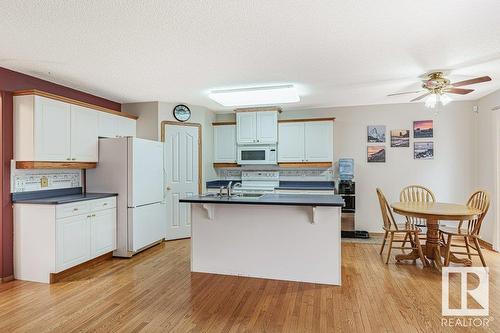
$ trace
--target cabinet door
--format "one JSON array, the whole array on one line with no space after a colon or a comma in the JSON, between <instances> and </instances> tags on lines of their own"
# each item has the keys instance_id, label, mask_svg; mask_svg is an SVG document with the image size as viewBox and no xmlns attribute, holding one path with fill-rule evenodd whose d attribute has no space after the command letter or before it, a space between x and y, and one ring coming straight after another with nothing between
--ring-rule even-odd
<instances>
[{"instance_id":1,"label":"cabinet door","mask_svg":"<svg viewBox=\"0 0 500 333\"><path fill-rule=\"evenodd\" d=\"M315 122L305 122L305 161L310 162L333 162L333 121L319 121Z\"/></svg>"},{"instance_id":2,"label":"cabinet door","mask_svg":"<svg viewBox=\"0 0 500 333\"><path fill-rule=\"evenodd\" d=\"M71 161L90 162L98 162L98 124L99 126L98 111L79 106L73 105L71 107Z\"/></svg>"},{"instance_id":3,"label":"cabinet door","mask_svg":"<svg viewBox=\"0 0 500 333\"><path fill-rule=\"evenodd\" d=\"M56 273L76 265L77 265L90 259L90 225L89 221L90 217L87 215L80 215L56 220Z\"/></svg>"},{"instance_id":4,"label":"cabinet door","mask_svg":"<svg viewBox=\"0 0 500 333\"><path fill-rule=\"evenodd\" d=\"M237 124L237 142L240 144L257 143L256 118L256 112L239 112L236 114Z\"/></svg>"},{"instance_id":5,"label":"cabinet door","mask_svg":"<svg viewBox=\"0 0 500 333\"><path fill-rule=\"evenodd\" d=\"M106 253L110 252L116 249L116 209L107 209L92 213L90 221L91 227L91 258L94 258Z\"/></svg>"},{"instance_id":6,"label":"cabinet door","mask_svg":"<svg viewBox=\"0 0 500 333\"><path fill-rule=\"evenodd\" d=\"M71 112L70 104L38 96L35 97L34 131L35 161L66 161L70 160L71 148L70 140Z\"/></svg>"},{"instance_id":7,"label":"cabinet door","mask_svg":"<svg viewBox=\"0 0 500 333\"><path fill-rule=\"evenodd\" d=\"M136 120L120 116L116 116L117 118L117 135L125 137L126 136L130 136L135 137L136 135Z\"/></svg>"},{"instance_id":8,"label":"cabinet door","mask_svg":"<svg viewBox=\"0 0 500 333\"><path fill-rule=\"evenodd\" d=\"M98 112L99 122L99 126L98 135L99 137L112 138L116 137L118 132L117 131L118 124L117 119L119 117L112 114L104 112Z\"/></svg>"},{"instance_id":9,"label":"cabinet door","mask_svg":"<svg viewBox=\"0 0 500 333\"><path fill-rule=\"evenodd\" d=\"M214 163L236 163L236 125L222 125L220 126L214 126Z\"/></svg>"},{"instance_id":10,"label":"cabinet door","mask_svg":"<svg viewBox=\"0 0 500 333\"><path fill-rule=\"evenodd\" d=\"M305 159L304 124L303 122L291 122L289 123L280 123L279 126L278 154L278 162L303 162Z\"/></svg>"},{"instance_id":11,"label":"cabinet door","mask_svg":"<svg viewBox=\"0 0 500 333\"><path fill-rule=\"evenodd\" d=\"M265 111L261 112L257 112L256 115L257 141L258 143L275 144L278 140L277 116L277 112L271 111Z\"/></svg>"}]
</instances>

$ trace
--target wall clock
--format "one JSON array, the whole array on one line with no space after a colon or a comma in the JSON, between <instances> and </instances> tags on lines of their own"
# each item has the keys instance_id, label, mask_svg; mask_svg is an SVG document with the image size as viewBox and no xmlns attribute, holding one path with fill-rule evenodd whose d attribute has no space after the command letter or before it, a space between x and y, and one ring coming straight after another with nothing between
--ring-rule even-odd
<instances>
[{"instance_id":1,"label":"wall clock","mask_svg":"<svg viewBox=\"0 0 500 333\"><path fill-rule=\"evenodd\" d=\"M190 110L186 105L180 104L178 105L176 105L173 110L173 114L175 118L176 119L181 122L184 122L190 119L191 115L191 111Z\"/></svg>"}]
</instances>

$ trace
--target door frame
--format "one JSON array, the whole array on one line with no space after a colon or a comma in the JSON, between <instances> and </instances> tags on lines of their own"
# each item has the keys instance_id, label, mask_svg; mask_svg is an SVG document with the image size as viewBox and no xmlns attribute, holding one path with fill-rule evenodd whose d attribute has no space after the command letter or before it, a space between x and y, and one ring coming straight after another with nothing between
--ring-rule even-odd
<instances>
[{"instance_id":1,"label":"door frame","mask_svg":"<svg viewBox=\"0 0 500 333\"><path fill-rule=\"evenodd\" d=\"M203 163L202 156L203 156L202 151L202 125L199 123L188 122L166 121L161 121L161 142L165 142L166 132L166 125L183 126L189 126L198 128L198 194L201 195L202 193L202 167Z\"/></svg>"}]
</instances>

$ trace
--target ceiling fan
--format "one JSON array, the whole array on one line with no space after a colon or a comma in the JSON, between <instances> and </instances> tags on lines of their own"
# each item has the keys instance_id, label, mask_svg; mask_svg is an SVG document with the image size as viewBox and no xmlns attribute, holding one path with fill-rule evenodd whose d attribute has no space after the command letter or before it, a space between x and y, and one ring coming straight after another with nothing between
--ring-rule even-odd
<instances>
[{"instance_id":1,"label":"ceiling fan","mask_svg":"<svg viewBox=\"0 0 500 333\"><path fill-rule=\"evenodd\" d=\"M457 88L460 87L484 82L491 81L490 76L485 76L466 80L452 83L449 79L446 78L444 73L440 71L428 73L426 79L422 80L422 90L389 94L388 96L392 96L424 92L425 93L411 100L410 102L418 101L427 97L426 104L427 107L434 108L439 103L446 106L452 99L446 94L455 94L464 95L474 91L474 89Z\"/></svg>"}]
</instances>

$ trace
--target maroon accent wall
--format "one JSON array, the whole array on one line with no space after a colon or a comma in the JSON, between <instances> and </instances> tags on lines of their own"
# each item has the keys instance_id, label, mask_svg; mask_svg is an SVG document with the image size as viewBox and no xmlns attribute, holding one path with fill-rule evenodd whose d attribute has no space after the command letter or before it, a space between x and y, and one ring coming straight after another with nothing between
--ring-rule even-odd
<instances>
[{"instance_id":1,"label":"maroon accent wall","mask_svg":"<svg viewBox=\"0 0 500 333\"><path fill-rule=\"evenodd\" d=\"M13 97L12 92L18 90L31 89L35 89L96 105L118 111L121 111L121 104L116 102L53 83L20 73L0 67L0 135L1 139L0 152L1 157L0 170L1 193L0 198L0 214L1 218L0 231L0 278L13 276L13 215L12 204L10 200L10 162L13 157Z\"/></svg>"}]
</instances>

